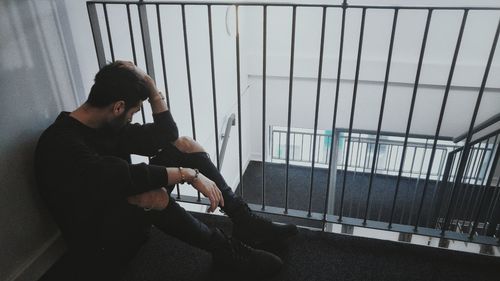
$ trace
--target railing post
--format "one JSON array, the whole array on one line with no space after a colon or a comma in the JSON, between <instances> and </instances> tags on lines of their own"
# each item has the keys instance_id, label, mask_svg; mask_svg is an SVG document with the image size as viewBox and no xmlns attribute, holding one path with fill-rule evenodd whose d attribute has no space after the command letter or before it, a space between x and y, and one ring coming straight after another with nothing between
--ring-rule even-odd
<instances>
[{"instance_id":1,"label":"railing post","mask_svg":"<svg viewBox=\"0 0 500 281\"><path fill-rule=\"evenodd\" d=\"M431 220L431 224L435 227L437 223L437 219L439 215L440 209L438 205L438 203L442 202L444 195L445 192L449 182L448 181L450 176L452 165L454 161L455 157L454 158L455 154L452 152L447 155L447 158L443 175L439 189L437 192L436 206L431 206L434 210L431 215L432 215Z\"/></svg>"},{"instance_id":2,"label":"railing post","mask_svg":"<svg viewBox=\"0 0 500 281\"><path fill-rule=\"evenodd\" d=\"M336 128L337 114L339 96L340 82L342 67L342 62L344 41L346 9L347 7L346 0L344 0L342 11L341 31L340 36L340 43L338 56L337 73L334 107L333 109L332 134L332 144L329 155L328 176L327 186L327 190L325 198L324 210L323 215L323 230L325 230L325 226L327 221L327 214L331 212L333 215L334 209L334 203L335 195L330 195L330 193L334 193L336 188L337 163L338 159L338 139L340 134ZM334 179L330 179L332 175L335 175ZM336 184L332 187L332 183Z\"/></svg>"},{"instance_id":3,"label":"railing post","mask_svg":"<svg viewBox=\"0 0 500 281\"><path fill-rule=\"evenodd\" d=\"M106 65L105 52L101 33L99 23L97 12L96 4L92 3L87 3L87 8L94 42L98 63L99 69Z\"/></svg>"},{"instance_id":4,"label":"railing post","mask_svg":"<svg viewBox=\"0 0 500 281\"><path fill-rule=\"evenodd\" d=\"M326 211L325 215L328 214L334 214L335 202L335 195L337 176L337 169L339 136L339 132L337 130L334 132L332 132L332 147L331 145L332 153L331 161L329 164L331 167L329 175L329 180L326 200ZM332 232L331 226L330 224L326 230Z\"/></svg>"},{"instance_id":5,"label":"railing post","mask_svg":"<svg viewBox=\"0 0 500 281\"><path fill-rule=\"evenodd\" d=\"M143 4L139 4L138 9L139 7L139 15L140 25L142 36L142 40L145 58L146 70L149 76L155 81L155 76L153 58L151 43L151 36L149 28L147 10L147 6ZM144 3L141 0L140 3Z\"/></svg>"},{"instance_id":6,"label":"railing post","mask_svg":"<svg viewBox=\"0 0 500 281\"><path fill-rule=\"evenodd\" d=\"M498 162L500 154L500 150L498 146L497 145L497 149L495 153L495 157L492 164L491 168L491 172L489 174L488 179L485 186L485 190L481 197L478 209L474 217L474 222L471 230L470 233L469 239L473 239L474 233L478 225L479 219L480 214L483 206L484 201L486 198L487 188L489 188L493 179ZM499 218L498 211L496 212L494 216L493 221L494 223L490 225L490 228L492 228L496 230L496 226L498 222L498 216ZM494 198L491 199L494 200Z\"/></svg>"}]
</instances>

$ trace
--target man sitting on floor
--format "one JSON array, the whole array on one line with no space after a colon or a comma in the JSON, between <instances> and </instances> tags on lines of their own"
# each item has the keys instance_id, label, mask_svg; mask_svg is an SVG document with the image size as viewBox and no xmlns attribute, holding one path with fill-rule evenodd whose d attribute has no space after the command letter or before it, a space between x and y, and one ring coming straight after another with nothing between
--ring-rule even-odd
<instances>
[{"instance_id":1,"label":"man sitting on floor","mask_svg":"<svg viewBox=\"0 0 500 281\"><path fill-rule=\"evenodd\" d=\"M68 253L73 280L119 280L127 265L147 239L152 224L164 232L211 253L215 266L222 270L245 274L271 275L279 271L282 265L280 258L264 250L269 245L281 242L297 233L296 226L288 224L280 225L255 215L241 198L235 195L200 144L187 137L178 137L178 130L162 95L157 89L153 80L131 62L119 61L104 66L97 74L87 101L73 112L62 112L51 126L44 131L38 143L35 159L37 181L43 197L60 228L69 249ZM170 195L175 183L188 183L210 200L210 213L219 206L233 221L233 237L229 238L220 229L210 229L181 207ZM142 125L130 123L134 114L140 110L142 102L147 99L151 105L154 123ZM149 164L130 164L130 153L152 157Z\"/></svg>"}]
</instances>

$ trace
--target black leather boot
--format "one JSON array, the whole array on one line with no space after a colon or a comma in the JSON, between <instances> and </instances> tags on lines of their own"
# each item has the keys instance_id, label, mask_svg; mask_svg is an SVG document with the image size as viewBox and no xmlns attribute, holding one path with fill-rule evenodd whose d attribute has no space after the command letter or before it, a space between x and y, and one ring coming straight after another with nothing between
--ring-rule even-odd
<instances>
[{"instance_id":1,"label":"black leather boot","mask_svg":"<svg viewBox=\"0 0 500 281\"><path fill-rule=\"evenodd\" d=\"M231 218L233 222L233 236L252 247L262 249L269 249L281 246L289 238L296 235L298 231L296 226L292 224L279 224L271 221L252 212L248 206L240 198L240 205L232 210L226 210L226 212Z\"/></svg>"},{"instance_id":2,"label":"black leather boot","mask_svg":"<svg viewBox=\"0 0 500 281\"><path fill-rule=\"evenodd\" d=\"M209 155L205 152L193 153L182 153L172 145L161 152L161 153L151 160L156 164L162 165L169 164L173 162L184 167L196 168L207 177L214 181L222 193L224 199L225 207L221 209L231 218L233 225L233 236L245 243L255 248L266 249L270 249L269 245L279 245L288 238L297 233L297 226L290 224L277 224L255 214L251 211L241 197L237 196L227 184L222 176L210 159Z\"/></svg>"},{"instance_id":3,"label":"black leather boot","mask_svg":"<svg viewBox=\"0 0 500 281\"><path fill-rule=\"evenodd\" d=\"M214 229L211 243L213 260L216 269L227 272L232 272L240 274L244 276L267 277L273 276L281 270L283 263L280 258L273 254L262 250L254 249L238 240L227 236L220 229Z\"/></svg>"}]
</instances>

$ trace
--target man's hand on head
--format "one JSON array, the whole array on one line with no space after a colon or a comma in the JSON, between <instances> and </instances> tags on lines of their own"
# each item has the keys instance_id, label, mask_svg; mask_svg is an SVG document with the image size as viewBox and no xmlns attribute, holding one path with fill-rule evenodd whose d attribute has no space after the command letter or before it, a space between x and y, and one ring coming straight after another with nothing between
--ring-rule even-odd
<instances>
[{"instance_id":1,"label":"man's hand on head","mask_svg":"<svg viewBox=\"0 0 500 281\"><path fill-rule=\"evenodd\" d=\"M154 113L158 113L163 112L168 110L168 107L164 100L166 100L157 88L154 80L148 74L138 67L133 63L129 61L118 61L125 67L133 71L136 75L142 79L145 85L148 90L148 100L151 105L152 111Z\"/></svg>"},{"instance_id":2,"label":"man's hand on head","mask_svg":"<svg viewBox=\"0 0 500 281\"><path fill-rule=\"evenodd\" d=\"M132 70L134 72L140 77L141 77L149 91L149 98L150 100L154 99L158 96L161 97L159 91L156 87L155 81L145 72L140 68L136 66L133 62L127 61L119 61L123 66L128 68Z\"/></svg>"}]
</instances>

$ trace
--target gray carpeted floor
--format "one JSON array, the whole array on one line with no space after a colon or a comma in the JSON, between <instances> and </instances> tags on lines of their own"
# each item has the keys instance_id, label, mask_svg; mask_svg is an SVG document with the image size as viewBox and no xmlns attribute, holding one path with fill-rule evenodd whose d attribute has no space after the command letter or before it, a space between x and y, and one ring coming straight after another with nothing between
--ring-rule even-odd
<instances>
[{"instance_id":1,"label":"gray carpeted floor","mask_svg":"<svg viewBox=\"0 0 500 281\"><path fill-rule=\"evenodd\" d=\"M307 167L290 165L288 183L288 208L307 211L309 207L309 197L312 193L311 204L312 212L324 213L324 209L328 174L328 170L323 168L315 168L312 192L310 192L311 174L311 168ZM397 196L393 223L411 224L415 222L424 187L425 179L402 177ZM344 199L343 216L355 218L364 218L370 175L370 171L362 172L350 172L346 172ZM368 220L388 221L391 213L397 177L389 175L374 174L368 216ZM265 202L266 206L285 207L285 164L266 163L265 176ZM243 194L247 203L262 204L262 162L251 161L247 167L243 176ZM437 206L437 185L436 181L429 180L424 198L419 226L433 227L431 216ZM479 199L476 192L480 189L465 186L460 191L467 191L468 198L466 202L460 195L456 201L461 203L459 209L464 212L456 212L454 218L471 218L474 205ZM338 171L336 180L335 197L335 215L339 214L344 175L344 171ZM441 211L439 217L444 217L445 204L439 204ZM242 187L238 186L237 193L241 191ZM487 208L483 208L483 214Z\"/></svg>"},{"instance_id":2,"label":"gray carpeted floor","mask_svg":"<svg viewBox=\"0 0 500 281\"><path fill-rule=\"evenodd\" d=\"M500 259L408 244L333 234L301 229L299 235L288 241L288 248L278 252L286 264L280 274L268 280L310 281L335 280L379 280L383 281L400 280L408 281L412 280L489 281L500 279ZM206 253L165 235L155 230L151 238L133 262L124 281L211 280L259 280L228 274L215 273L211 269L211 257ZM230 232L231 224L227 218L211 215L195 214L208 225L222 227L226 232Z\"/></svg>"},{"instance_id":3,"label":"gray carpeted floor","mask_svg":"<svg viewBox=\"0 0 500 281\"><path fill-rule=\"evenodd\" d=\"M276 276L267 280L307 281L350 280L397 281L401 280L408 281L416 280L427 281L437 280L448 281L487 281L500 280L500 258L465 253L387 241L327 233L300 228L299 234L288 241L288 247L276 252L285 262L283 270ZM123 281L185 281L263 280L212 271L212 258L208 253L188 245L153 228L151 237L131 263ZM226 217L204 214L194 214L207 225L220 227L227 233L231 233L231 221ZM55 266L40 280L47 281L67 281L61 273L65 268Z\"/></svg>"}]
</instances>

